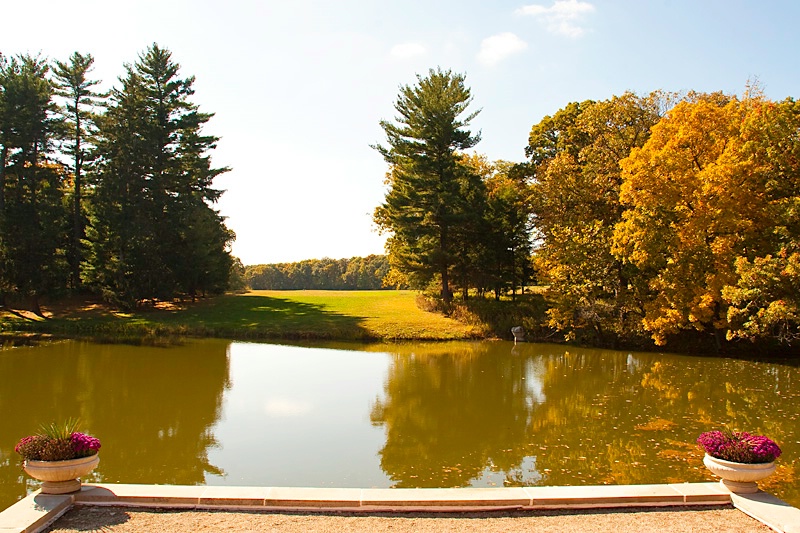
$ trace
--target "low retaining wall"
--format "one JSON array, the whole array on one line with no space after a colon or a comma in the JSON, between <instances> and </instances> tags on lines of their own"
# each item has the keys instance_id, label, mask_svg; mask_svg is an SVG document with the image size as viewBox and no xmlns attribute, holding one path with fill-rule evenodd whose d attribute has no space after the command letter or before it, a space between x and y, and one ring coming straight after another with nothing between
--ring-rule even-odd
<instances>
[{"instance_id":1,"label":"low retaining wall","mask_svg":"<svg viewBox=\"0 0 800 533\"><path fill-rule=\"evenodd\" d=\"M65 495L47 495L36 492L0 513L0 533L25 533L39 531L56 520L73 506L102 505L198 509L240 509L270 511L302 510L307 511L390 512L458 512L507 509L533 510L540 509L569 509L703 505L732 505L779 532L800 533L800 511L771 495L761 492L751 495L733 495L717 483L684 483L686 484L492 488L431 489L387 489L189 486L105 484L86 484L79 492Z\"/></svg>"}]
</instances>

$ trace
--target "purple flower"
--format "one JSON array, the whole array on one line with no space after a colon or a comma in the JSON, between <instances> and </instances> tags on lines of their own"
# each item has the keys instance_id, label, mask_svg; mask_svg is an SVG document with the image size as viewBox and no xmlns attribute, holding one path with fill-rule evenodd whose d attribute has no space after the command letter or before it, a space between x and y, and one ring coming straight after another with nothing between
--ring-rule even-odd
<instances>
[{"instance_id":1,"label":"purple flower","mask_svg":"<svg viewBox=\"0 0 800 533\"><path fill-rule=\"evenodd\" d=\"M79 432L74 432L71 436L71 441L76 452L83 455L92 455L98 451L101 446L99 439Z\"/></svg>"},{"instance_id":2,"label":"purple flower","mask_svg":"<svg viewBox=\"0 0 800 533\"><path fill-rule=\"evenodd\" d=\"M781 455L781 451L777 444L769 438L762 436L750 436L747 440L755 456L762 460L758 462L770 462Z\"/></svg>"},{"instance_id":3,"label":"purple flower","mask_svg":"<svg viewBox=\"0 0 800 533\"><path fill-rule=\"evenodd\" d=\"M35 436L28 436L23 438L19 441L15 447L15 452L22 454L24 449L31 443L35 441L38 438Z\"/></svg>"},{"instance_id":4,"label":"purple flower","mask_svg":"<svg viewBox=\"0 0 800 533\"><path fill-rule=\"evenodd\" d=\"M45 435L35 435L22 438L15 447L15 451L21 455L23 459L28 460L57 461L75 459L95 455L100 447L100 441L96 438L82 433L74 432L65 437L56 437Z\"/></svg>"},{"instance_id":5,"label":"purple flower","mask_svg":"<svg viewBox=\"0 0 800 533\"><path fill-rule=\"evenodd\" d=\"M775 442L764 436L755 436L745 432L734 432L728 431L714 431L702 433L697 441L707 454L713 457L734 462L745 463L768 463L773 461L781 455L781 450Z\"/></svg>"}]
</instances>

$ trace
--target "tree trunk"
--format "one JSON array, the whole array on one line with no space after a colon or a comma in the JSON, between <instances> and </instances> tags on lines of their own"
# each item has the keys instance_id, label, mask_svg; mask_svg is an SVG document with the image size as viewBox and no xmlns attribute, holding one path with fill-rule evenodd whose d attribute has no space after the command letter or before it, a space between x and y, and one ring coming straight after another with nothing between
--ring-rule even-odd
<instances>
[{"instance_id":1,"label":"tree trunk","mask_svg":"<svg viewBox=\"0 0 800 533\"><path fill-rule=\"evenodd\" d=\"M450 303L452 299L452 295L449 288L449 276L448 269L445 264L441 269L442 286L441 291L441 297L445 303Z\"/></svg>"},{"instance_id":2,"label":"tree trunk","mask_svg":"<svg viewBox=\"0 0 800 533\"><path fill-rule=\"evenodd\" d=\"M33 295L30 299L30 310L37 316L44 318L43 314L40 307L38 295Z\"/></svg>"},{"instance_id":3,"label":"tree trunk","mask_svg":"<svg viewBox=\"0 0 800 533\"><path fill-rule=\"evenodd\" d=\"M83 236L81 214L81 201L82 183L81 176L82 166L81 143L81 129L80 114L78 110L79 101L76 97L75 104L76 113L75 148L75 166L74 189L73 222L72 259L72 271L71 273L73 289L78 289L81 283L80 266L81 260L80 245Z\"/></svg>"},{"instance_id":4,"label":"tree trunk","mask_svg":"<svg viewBox=\"0 0 800 533\"><path fill-rule=\"evenodd\" d=\"M5 181L6 163L8 156L8 147L4 144L0 153L0 217L4 217L5 207Z\"/></svg>"},{"instance_id":5,"label":"tree trunk","mask_svg":"<svg viewBox=\"0 0 800 533\"><path fill-rule=\"evenodd\" d=\"M447 262L447 255L446 251L449 244L448 240L447 227L443 224L440 225L439 246L439 250L441 254L440 262L441 284L442 282L441 297L445 303L450 303L452 299L452 295L449 286L449 270Z\"/></svg>"},{"instance_id":6,"label":"tree trunk","mask_svg":"<svg viewBox=\"0 0 800 533\"><path fill-rule=\"evenodd\" d=\"M715 355L719 355L721 353L723 345L722 340L723 336L722 334L722 330L714 326L713 331L714 337L714 341Z\"/></svg>"}]
</instances>

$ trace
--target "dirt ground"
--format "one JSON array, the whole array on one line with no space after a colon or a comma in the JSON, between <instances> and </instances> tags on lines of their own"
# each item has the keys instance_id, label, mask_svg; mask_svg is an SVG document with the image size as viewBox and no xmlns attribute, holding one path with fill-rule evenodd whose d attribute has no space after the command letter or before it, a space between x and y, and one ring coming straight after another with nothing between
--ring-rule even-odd
<instances>
[{"instance_id":1,"label":"dirt ground","mask_svg":"<svg viewBox=\"0 0 800 533\"><path fill-rule=\"evenodd\" d=\"M731 507L692 507L607 509L579 511L516 511L469 513L370 513L250 512L176 510L93 506L73 508L46 531L51 532L213 532L333 532L337 533L376 532L404 533L411 532L480 532L484 533L529 532L543 533L556 532L595 532L640 533L651 532L722 533L771 532L770 528Z\"/></svg>"}]
</instances>

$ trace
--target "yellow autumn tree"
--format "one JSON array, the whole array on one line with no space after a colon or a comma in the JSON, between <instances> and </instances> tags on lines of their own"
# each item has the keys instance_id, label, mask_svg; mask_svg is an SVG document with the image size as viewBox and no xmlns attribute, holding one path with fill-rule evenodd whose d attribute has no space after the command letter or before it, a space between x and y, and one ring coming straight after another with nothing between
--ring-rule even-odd
<instances>
[{"instance_id":1,"label":"yellow autumn tree","mask_svg":"<svg viewBox=\"0 0 800 533\"><path fill-rule=\"evenodd\" d=\"M759 247L752 247L750 253L737 258L735 262L737 284L723 288L723 297L728 304L727 317L729 323L728 338L761 339L773 339L785 344L795 344L800 338L800 215L800 128L800 104L791 99L778 103L766 102L747 118L743 127L745 142L743 148L744 154L761 172L763 184L758 192L763 198L765 223Z\"/></svg>"},{"instance_id":2,"label":"yellow autumn tree","mask_svg":"<svg viewBox=\"0 0 800 533\"><path fill-rule=\"evenodd\" d=\"M775 118L775 104L758 94L749 94L740 99L716 93L704 95L693 95L677 105L654 127L647 143L621 162L623 180L619 198L626 209L614 234L614 254L640 269L645 314L642 322L657 344L664 345L669 336L688 329L715 334L718 344L729 332L730 288L738 284L746 262L769 253L789 230L779 230L776 225L777 215L782 209L776 179L776 163L768 154L781 142L794 142L789 138L777 139L769 125Z\"/></svg>"},{"instance_id":3,"label":"yellow autumn tree","mask_svg":"<svg viewBox=\"0 0 800 533\"><path fill-rule=\"evenodd\" d=\"M603 344L641 329L638 304L631 298L636 269L612 255L612 237L615 225L621 220L622 209L618 198L621 179L619 162L648 139L650 129L659 119L667 98L661 92L645 96L625 93L605 101L572 103L532 128L526 153L530 159L531 185L531 202L538 245L535 256L537 272L550 287L549 296L552 306L548 313L549 325L564 332L567 337Z\"/></svg>"}]
</instances>

